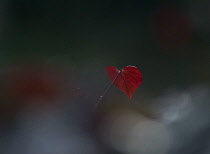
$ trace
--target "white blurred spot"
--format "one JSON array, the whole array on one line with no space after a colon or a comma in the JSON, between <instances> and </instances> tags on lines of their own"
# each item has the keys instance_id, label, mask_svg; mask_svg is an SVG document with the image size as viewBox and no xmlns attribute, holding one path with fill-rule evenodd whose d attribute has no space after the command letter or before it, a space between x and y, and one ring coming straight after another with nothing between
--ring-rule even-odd
<instances>
[{"instance_id":1,"label":"white blurred spot","mask_svg":"<svg viewBox=\"0 0 210 154\"><path fill-rule=\"evenodd\" d=\"M119 111L112 114L108 115L101 127L101 133L106 142L119 151L129 154L165 154L168 150L170 147L171 141L171 137L166 127L162 124L158 122L149 119L131 111Z\"/></svg>"},{"instance_id":2,"label":"white blurred spot","mask_svg":"<svg viewBox=\"0 0 210 154\"><path fill-rule=\"evenodd\" d=\"M185 92L170 92L161 96L154 100L154 102L152 106L153 111L156 116L162 120L167 123L170 123L181 119L187 115L192 111L192 106L191 102L192 102L190 94L189 94Z\"/></svg>"}]
</instances>

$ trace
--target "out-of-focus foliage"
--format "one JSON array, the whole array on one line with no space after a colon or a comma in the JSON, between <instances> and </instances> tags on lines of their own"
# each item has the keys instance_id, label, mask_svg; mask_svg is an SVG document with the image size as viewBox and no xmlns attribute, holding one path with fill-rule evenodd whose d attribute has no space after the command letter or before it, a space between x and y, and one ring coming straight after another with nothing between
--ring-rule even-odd
<instances>
[{"instance_id":1,"label":"out-of-focus foliage","mask_svg":"<svg viewBox=\"0 0 210 154\"><path fill-rule=\"evenodd\" d=\"M209 102L210 90L209 84L210 78L210 48L209 44L210 38L210 17L209 10L210 2L190 0L186 1L158 1L154 0L142 1L132 0L128 1L106 0L71 0L67 1L41 0L1 0L0 27L0 113L0 154L66 154L72 153L83 154L115 153L132 154L206 154L210 153L210 129L209 112L210 106ZM99 97L110 82L105 73L105 68L108 64L121 68L128 65L138 66L143 75L143 83L130 100L120 91L113 87L106 96L96 110L95 105Z\"/></svg>"}]
</instances>

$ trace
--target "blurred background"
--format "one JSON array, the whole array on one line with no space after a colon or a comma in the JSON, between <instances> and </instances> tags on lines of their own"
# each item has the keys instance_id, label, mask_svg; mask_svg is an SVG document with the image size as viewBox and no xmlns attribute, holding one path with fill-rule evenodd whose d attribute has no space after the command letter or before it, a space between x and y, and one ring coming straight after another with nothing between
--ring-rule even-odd
<instances>
[{"instance_id":1,"label":"blurred background","mask_svg":"<svg viewBox=\"0 0 210 154\"><path fill-rule=\"evenodd\" d=\"M133 0L68 0L0 0L0 96L0 154L146 154L210 154L210 89L209 85L210 79L210 1L206 0L201 1L191 0L147 0L143 1ZM143 83L134 94L131 100L116 87L112 87L96 109L95 105L101 95L110 83L105 71L105 67L110 65L115 66L120 69L128 65L133 65L139 68L143 75Z\"/></svg>"}]
</instances>

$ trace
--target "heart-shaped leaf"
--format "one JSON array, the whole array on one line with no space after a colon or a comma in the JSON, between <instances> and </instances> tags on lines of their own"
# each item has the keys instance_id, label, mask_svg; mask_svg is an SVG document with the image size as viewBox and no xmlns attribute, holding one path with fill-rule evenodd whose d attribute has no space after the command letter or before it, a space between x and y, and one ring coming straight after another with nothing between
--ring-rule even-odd
<instances>
[{"instance_id":1,"label":"heart-shaped leaf","mask_svg":"<svg viewBox=\"0 0 210 154\"><path fill-rule=\"evenodd\" d=\"M111 66L107 66L106 69L106 71L109 77L114 82L113 84L122 91L130 98L132 98L132 96L135 91L140 85L142 82L142 75L140 71L139 71L137 67L133 66L128 66L124 67L121 71L116 68L117 67Z\"/></svg>"}]
</instances>

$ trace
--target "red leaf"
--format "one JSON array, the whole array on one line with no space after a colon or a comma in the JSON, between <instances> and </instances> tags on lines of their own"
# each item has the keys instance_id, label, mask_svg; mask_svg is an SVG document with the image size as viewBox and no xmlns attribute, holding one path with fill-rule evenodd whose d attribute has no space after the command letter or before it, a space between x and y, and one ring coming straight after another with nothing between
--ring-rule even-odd
<instances>
[{"instance_id":1,"label":"red leaf","mask_svg":"<svg viewBox=\"0 0 210 154\"><path fill-rule=\"evenodd\" d=\"M140 71L139 71L137 67L133 66L128 66L124 67L121 71L116 68L117 67L111 66L107 66L106 69L106 71L109 77L112 81L116 78L115 82L114 80L114 85L122 91L130 98L132 98L132 96L135 91L140 85L142 82L142 75ZM116 77L117 75L117 79Z\"/></svg>"}]
</instances>

